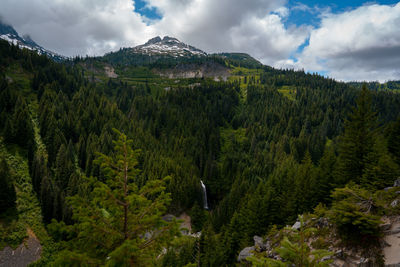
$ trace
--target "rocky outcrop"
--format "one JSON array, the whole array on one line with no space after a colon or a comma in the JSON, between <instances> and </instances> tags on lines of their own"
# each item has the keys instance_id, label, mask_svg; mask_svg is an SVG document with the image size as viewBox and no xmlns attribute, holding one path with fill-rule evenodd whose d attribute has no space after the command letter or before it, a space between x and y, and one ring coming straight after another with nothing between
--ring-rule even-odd
<instances>
[{"instance_id":1,"label":"rocky outcrop","mask_svg":"<svg viewBox=\"0 0 400 267\"><path fill-rule=\"evenodd\" d=\"M254 243L254 245L249 247L245 247L239 254L237 259L240 263L240 261L245 261L247 257L252 256L254 252L266 252L268 255L273 256L274 254L269 240L264 241L262 237L256 235L253 237Z\"/></svg>"},{"instance_id":2,"label":"rocky outcrop","mask_svg":"<svg viewBox=\"0 0 400 267\"><path fill-rule=\"evenodd\" d=\"M118 78L118 76L115 72L114 68L110 66L104 66L104 71L106 76L110 78Z\"/></svg>"},{"instance_id":3,"label":"rocky outcrop","mask_svg":"<svg viewBox=\"0 0 400 267\"><path fill-rule=\"evenodd\" d=\"M163 77L166 77L171 79L182 78L212 78L217 81L226 81L230 75L230 69L217 63L211 62L200 64L177 64L174 68L159 70L156 69L153 71Z\"/></svg>"},{"instance_id":4,"label":"rocky outcrop","mask_svg":"<svg viewBox=\"0 0 400 267\"><path fill-rule=\"evenodd\" d=\"M42 248L40 242L34 234L29 228L28 230L28 239L24 241L21 245L14 250L10 247L5 247L0 253L0 267L7 267L11 266L16 267L24 267L40 259Z\"/></svg>"},{"instance_id":5,"label":"rocky outcrop","mask_svg":"<svg viewBox=\"0 0 400 267\"><path fill-rule=\"evenodd\" d=\"M383 258L385 267L400 267L400 216L398 212L398 205L400 205L400 178L394 182L393 186L385 189L385 191L389 191L387 195L390 200L386 203L385 216L381 217L380 229L383 236L374 246L366 248L361 241L353 247L346 245L340 237L334 224L328 218L322 217L319 218L314 215L303 216L297 221L293 225L289 225L277 233L271 234L265 239L258 236L254 236L254 245L244 248L240 253L237 260L242 262L246 265L246 258L253 255L266 257L281 260L276 250L282 240L282 236L292 234L305 229L315 228L317 234L306 238L304 242L306 242L311 251L321 248L327 249L333 255L324 257L321 261L331 260L330 266L339 267L369 267L382 266L381 255Z\"/></svg>"},{"instance_id":6,"label":"rocky outcrop","mask_svg":"<svg viewBox=\"0 0 400 267\"><path fill-rule=\"evenodd\" d=\"M253 253L255 249L255 247L253 246L249 247L246 247L241 251L240 252L237 259L239 262L242 261L246 260L247 257L254 255Z\"/></svg>"}]
</instances>

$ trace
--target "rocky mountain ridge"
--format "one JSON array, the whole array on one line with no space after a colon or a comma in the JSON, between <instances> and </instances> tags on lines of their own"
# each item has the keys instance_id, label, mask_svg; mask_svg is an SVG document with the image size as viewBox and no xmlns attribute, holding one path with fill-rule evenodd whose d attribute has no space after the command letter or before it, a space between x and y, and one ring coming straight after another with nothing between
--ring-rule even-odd
<instances>
[{"instance_id":1,"label":"rocky mountain ridge","mask_svg":"<svg viewBox=\"0 0 400 267\"><path fill-rule=\"evenodd\" d=\"M62 61L66 59L67 58L63 56L51 51L46 49L39 45L31 39L31 37L27 35L22 37L21 37L13 27L0 21L0 39L2 39L10 43L11 44L19 46L20 48L24 48L30 50L36 51L38 54L42 55L42 54L46 55L56 61Z\"/></svg>"},{"instance_id":2,"label":"rocky mountain ridge","mask_svg":"<svg viewBox=\"0 0 400 267\"><path fill-rule=\"evenodd\" d=\"M184 43L173 37L166 36L162 39L158 36L151 39L144 44L132 48L132 52L141 54L154 55L167 55L175 57L194 56L205 56L208 54L203 51L199 49Z\"/></svg>"}]
</instances>

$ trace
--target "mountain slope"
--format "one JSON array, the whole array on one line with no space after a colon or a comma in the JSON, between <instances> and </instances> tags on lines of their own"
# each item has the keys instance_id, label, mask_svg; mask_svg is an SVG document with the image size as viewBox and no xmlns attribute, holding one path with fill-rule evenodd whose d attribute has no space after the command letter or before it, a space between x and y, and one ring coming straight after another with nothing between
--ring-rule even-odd
<instances>
[{"instance_id":1,"label":"mountain slope","mask_svg":"<svg viewBox=\"0 0 400 267\"><path fill-rule=\"evenodd\" d=\"M228 65L229 58L211 56L171 61L182 65L113 66L118 77L112 78L104 76L98 69L110 66L96 58L59 64L28 50L23 51L0 40L0 68L5 75L0 75L0 131L6 148L25 147L27 163L22 168L32 176L27 181L32 184L41 205L44 220L55 244L44 245L43 252L54 250L41 258L41 264L59 266L64 264L89 265L93 262L100 266L110 263L125 245L101 247L96 241L109 245L118 234L120 224L116 224L117 234L97 235L90 231L81 231L71 218L80 207L70 206L66 199L75 195L86 195L91 202L97 198L92 193L92 184L104 181L95 159L100 153L111 156L115 127L133 139L133 147L142 150L138 159L138 171L132 180L142 183L168 177L167 191L172 199L168 212L177 215L185 211L191 216L192 228L201 231L201 236L185 236L184 243L175 242L169 246L154 242L154 251L146 255L156 255L153 261L162 266L186 266L200 261L200 266L235 266L238 253L245 247L253 244L252 237L258 235L263 237L276 227L294 223L298 214L310 212L320 202L333 207L332 217L336 219L344 213L343 221L336 221L354 230L352 223L377 226L378 222L369 220L369 208L364 208L375 199L367 192L354 189L342 191L337 203L330 193L337 187L343 186L341 163L346 155L357 161L368 162L362 181L375 191L391 184L400 172L399 163L400 118L394 125L392 121L400 115L400 95L389 92L374 92L359 105L365 107L370 96L372 104L368 105L376 111L380 125L376 132L377 136L364 147L372 149L367 156L349 155L341 142L348 140L355 142L359 139L357 135L343 137L343 123L355 101L358 90L346 84L319 76L291 70L278 70L271 68L247 69L242 66L235 68ZM157 67L164 71L174 69L180 74L188 69L178 69L191 60L204 64L211 60L230 67L233 73L227 82L198 78L185 79L161 77L153 72ZM108 225L109 220L122 217L117 209L93 207L94 220L103 220ZM207 200L210 211L203 210L199 204L203 203L202 182L206 188ZM312 247L324 248L327 239L316 239ZM389 194L397 201L399 197L394 188ZM23 76L25 87L20 86L19 76ZM363 235L359 240L376 240ZM79 241L80 232L87 236ZM362 197L362 204L358 204L358 196ZM167 213L160 210L155 216ZM353 125L360 125L360 118Z\"/></svg>"},{"instance_id":2,"label":"mountain slope","mask_svg":"<svg viewBox=\"0 0 400 267\"><path fill-rule=\"evenodd\" d=\"M36 43L28 36L21 37L12 26L5 24L0 21L0 39L7 40L10 44L17 45L21 48L24 48L35 51L39 54L41 55L42 54L46 55L54 60L58 61L62 61L66 59L67 58L63 56L48 50L44 48Z\"/></svg>"},{"instance_id":3,"label":"mountain slope","mask_svg":"<svg viewBox=\"0 0 400 267\"><path fill-rule=\"evenodd\" d=\"M151 39L143 45L135 46L137 47L132 48L132 52L141 54L154 55L166 55L174 57L196 56L205 56L208 54L203 51L194 47L184 43L175 38L166 36L162 39L158 36Z\"/></svg>"},{"instance_id":4,"label":"mountain slope","mask_svg":"<svg viewBox=\"0 0 400 267\"><path fill-rule=\"evenodd\" d=\"M204 60L208 55L203 51L194 47L179 41L178 39L166 36L162 39L158 36L151 39L144 44L135 47L121 48L117 51L108 53L103 56L98 58L102 61L113 64L124 65L133 65L137 66L150 65L156 63L170 66L171 64L175 65L183 62L196 60Z\"/></svg>"}]
</instances>

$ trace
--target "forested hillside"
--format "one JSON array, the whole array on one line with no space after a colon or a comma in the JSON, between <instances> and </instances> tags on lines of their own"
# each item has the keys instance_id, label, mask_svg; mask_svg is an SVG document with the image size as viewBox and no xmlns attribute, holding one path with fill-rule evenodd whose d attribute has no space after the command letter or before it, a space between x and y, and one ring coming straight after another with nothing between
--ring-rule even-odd
<instances>
[{"instance_id":1,"label":"forested hillside","mask_svg":"<svg viewBox=\"0 0 400 267\"><path fill-rule=\"evenodd\" d=\"M295 222L299 214L312 212L318 204L341 214L342 200L348 197L345 185L358 194L368 194L392 185L400 175L400 93L388 90L369 90L301 71L279 70L260 65L242 54L224 54L200 58L154 61L144 64L145 58L130 58L122 51L99 58L89 58L57 63L35 53L0 41L0 214L0 249L7 245L17 246L25 237L26 226L33 228L44 247L39 265L96 266L229 266L237 264L237 256L242 249L252 244L254 235L265 236L273 230ZM177 64L205 64L210 61L230 69L231 74L225 82L210 78L170 79L159 76L155 70L168 68ZM371 236L379 236L379 220L369 217L349 229L359 233L354 239L363 240ZM182 235L175 220L169 221L161 219L166 214L180 215L183 211L191 216L193 233L201 231L201 235ZM34 219L24 219L20 203L29 195L42 210ZM347 226L343 221L360 219L360 212L350 209L345 217L334 216L346 237ZM28 165L27 179L22 181L12 156ZM203 209L204 198L200 180L206 185L209 210ZM105 67L115 70L114 79L104 72ZM360 231L365 224L371 226L366 232ZM25 194L20 193L29 186L33 189ZM254 265L267 266L254 259Z\"/></svg>"}]
</instances>

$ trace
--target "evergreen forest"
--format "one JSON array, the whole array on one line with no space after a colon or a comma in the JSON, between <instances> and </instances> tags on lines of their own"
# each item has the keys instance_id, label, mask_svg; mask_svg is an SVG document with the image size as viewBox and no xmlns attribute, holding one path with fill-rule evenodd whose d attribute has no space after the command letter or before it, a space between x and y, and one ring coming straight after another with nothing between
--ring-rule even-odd
<instances>
[{"instance_id":1,"label":"evergreen forest","mask_svg":"<svg viewBox=\"0 0 400 267\"><path fill-rule=\"evenodd\" d=\"M321 258L331 255L321 236L313 246L321 250L310 250L304 238L316 232L311 228L289 233L284 226L325 218L333 225L345 246L355 246L361 243L367 254L375 256L376 264L382 264L383 256L379 246L382 235L381 215L400 215L400 207L387 205L398 197L391 187L400 175L400 92L395 82L383 85L341 82L315 74L264 66L250 57L239 54L216 54L202 58L171 59L167 58L127 58L124 50L101 57L76 58L62 62L55 62L43 55L0 41L0 250L7 246L15 248L28 238L30 228L42 246L41 258L31 266L291 266L329 266ZM231 74L227 79L199 78L169 78L159 73L178 65L183 69L202 64L229 68ZM254 236L273 237L277 258L271 259L262 253L255 253L245 261L238 262L238 255L245 248L253 245ZM191 229L182 229L182 213L191 218ZM103 67L113 68L117 76L108 77Z\"/></svg>"}]
</instances>

